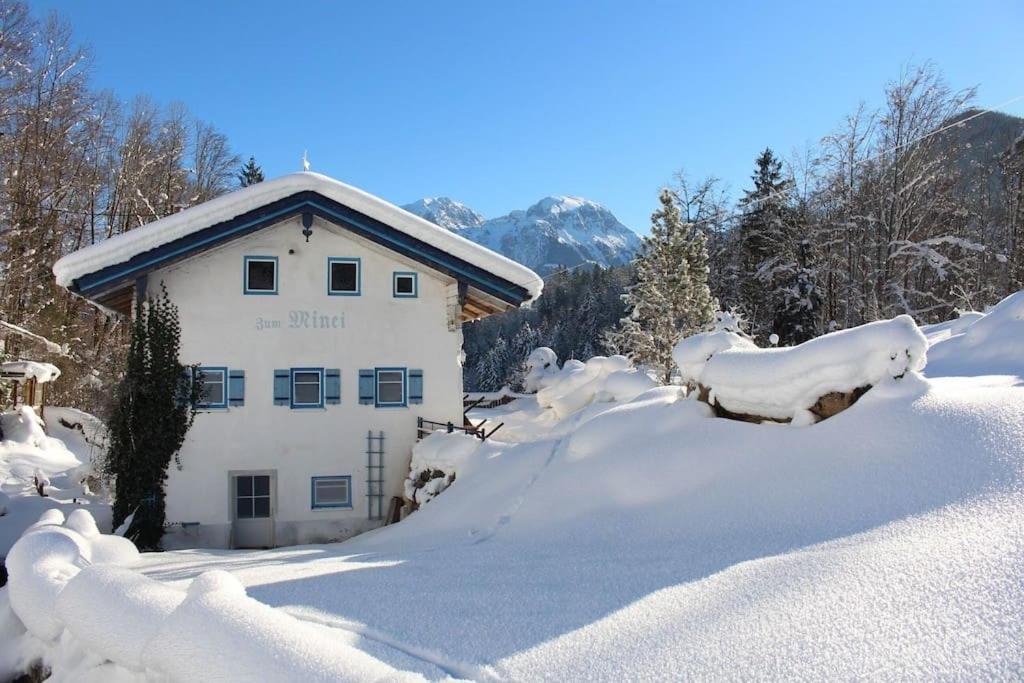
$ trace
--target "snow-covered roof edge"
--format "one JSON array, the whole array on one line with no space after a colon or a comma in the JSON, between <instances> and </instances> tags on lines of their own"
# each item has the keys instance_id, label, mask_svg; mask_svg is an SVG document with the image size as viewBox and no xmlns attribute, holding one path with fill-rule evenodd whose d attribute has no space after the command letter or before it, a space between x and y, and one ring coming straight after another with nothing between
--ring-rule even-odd
<instances>
[{"instance_id":1,"label":"snow-covered roof edge","mask_svg":"<svg viewBox=\"0 0 1024 683\"><path fill-rule=\"evenodd\" d=\"M59 285L69 287L75 279L124 262L140 254L265 205L303 191L313 191L379 221L523 288L535 299L542 293L543 280L529 268L366 192L321 174L301 172L258 183L216 198L66 255L54 264L53 272Z\"/></svg>"}]
</instances>

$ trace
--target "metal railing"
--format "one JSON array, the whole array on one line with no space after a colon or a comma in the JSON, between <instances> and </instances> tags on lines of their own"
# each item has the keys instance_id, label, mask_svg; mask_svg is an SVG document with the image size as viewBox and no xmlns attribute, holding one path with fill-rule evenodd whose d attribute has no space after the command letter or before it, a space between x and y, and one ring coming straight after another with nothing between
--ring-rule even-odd
<instances>
[{"instance_id":1,"label":"metal railing","mask_svg":"<svg viewBox=\"0 0 1024 683\"><path fill-rule=\"evenodd\" d=\"M444 431L448 433L460 432L478 438L482 441L486 441L505 424L500 423L492 429L488 430L485 425L489 421L485 419L475 425L467 420L463 425L457 425L451 421L445 422L432 421L418 416L417 421L417 441L437 431Z\"/></svg>"}]
</instances>

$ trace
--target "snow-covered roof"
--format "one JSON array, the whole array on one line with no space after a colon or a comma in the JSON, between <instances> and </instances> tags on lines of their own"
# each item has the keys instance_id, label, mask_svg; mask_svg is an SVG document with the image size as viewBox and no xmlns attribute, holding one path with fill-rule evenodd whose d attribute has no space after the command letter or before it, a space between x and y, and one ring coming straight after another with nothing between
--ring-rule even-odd
<instances>
[{"instance_id":1,"label":"snow-covered roof","mask_svg":"<svg viewBox=\"0 0 1024 683\"><path fill-rule=\"evenodd\" d=\"M301 172L258 183L214 199L72 253L60 259L52 269L59 285L73 289L76 280L128 261L145 253L298 193L313 192L344 206L525 290L529 299L536 299L544 288L542 279L528 268L377 197L324 175L310 172Z\"/></svg>"},{"instance_id":2,"label":"snow-covered roof","mask_svg":"<svg viewBox=\"0 0 1024 683\"><path fill-rule=\"evenodd\" d=\"M49 363L26 360L13 361L0 363L0 377L6 379L25 380L34 379L40 383L51 382L61 375L61 371L57 367Z\"/></svg>"}]
</instances>

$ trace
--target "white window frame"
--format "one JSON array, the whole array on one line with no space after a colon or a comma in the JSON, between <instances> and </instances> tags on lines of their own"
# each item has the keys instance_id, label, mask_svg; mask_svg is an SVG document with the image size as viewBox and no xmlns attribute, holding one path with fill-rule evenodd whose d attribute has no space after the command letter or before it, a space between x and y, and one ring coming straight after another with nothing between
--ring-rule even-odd
<instances>
[{"instance_id":1,"label":"white window frame","mask_svg":"<svg viewBox=\"0 0 1024 683\"><path fill-rule=\"evenodd\" d=\"M311 478L311 509L352 509L352 479L351 475L333 475L331 476L315 476ZM337 483L344 482L346 486L346 499L341 502L320 502L318 499L318 484L325 483Z\"/></svg>"},{"instance_id":2,"label":"white window frame","mask_svg":"<svg viewBox=\"0 0 1024 683\"><path fill-rule=\"evenodd\" d=\"M243 290L245 295L277 295L279 288L279 264L278 257L274 256L244 256L243 279ZM263 289L255 289L250 287L249 278L250 273L249 268L249 263L272 263L274 267L273 290Z\"/></svg>"},{"instance_id":3,"label":"white window frame","mask_svg":"<svg viewBox=\"0 0 1024 683\"><path fill-rule=\"evenodd\" d=\"M291 397L290 406L294 409L315 409L324 407L325 395L324 369L314 367L290 368L290 391ZM314 403L304 402L298 402L296 399L297 393L296 388L296 384L311 385L313 382L298 382L296 377L300 374L313 374L317 376L318 391L318 401Z\"/></svg>"},{"instance_id":4,"label":"white window frame","mask_svg":"<svg viewBox=\"0 0 1024 683\"><path fill-rule=\"evenodd\" d=\"M327 288L329 296L361 296L361 259L357 257L328 257L327 280ZM355 290L337 290L332 287L332 272L334 264L350 264L354 265L356 270L355 285Z\"/></svg>"},{"instance_id":5,"label":"white window frame","mask_svg":"<svg viewBox=\"0 0 1024 683\"><path fill-rule=\"evenodd\" d=\"M228 407L228 368L223 366L201 366L196 368L195 373L198 376L201 372L203 385L207 384L206 377L212 374L219 374L222 388L222 401L218 403L203 402L201 395L195 406L201 409L223 409Z\"/></svg>"},{"instance_id":6,"label":"white window frame","mask_svg":"<svg viewBox=\"0 0 1024 683\"><path fill-rule=\"evenodd\" d=\"M374 379L375 401L376 408L393 408L406 407L408 404L408 377L407 368L403 367L381 367L375 369ZM401 378L400 382L401 388L401 400L396 402L392 401L385 402L380 400L381 394L381 377L382 373L399 373ZM393 380L385 381L386 384L393 384L398 383Z\"/></svg>"}]
</instances>

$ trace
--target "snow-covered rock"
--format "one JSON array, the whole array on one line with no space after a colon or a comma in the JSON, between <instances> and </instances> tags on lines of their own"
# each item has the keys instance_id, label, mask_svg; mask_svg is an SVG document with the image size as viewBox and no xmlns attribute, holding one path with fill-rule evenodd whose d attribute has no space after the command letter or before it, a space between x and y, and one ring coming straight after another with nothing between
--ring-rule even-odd
<instances>
[{"instance_id":1,"label":"snow-covered rock","mask_svg":"<svg viewBox=\"0 0 1024 683\"><path fill-rule=\"evenodd\" d=\"M814 418L807 413L821 397L832 392L848 392L921 371L925 367L927 342L912 318L906 315L824 335L794 347L761 349L738 335L721 331L694 335L680 341L672 354L685 382L710 389L709 402L718 404L730 412L783 420L793 420L799 424L813 423Z\"/></svg>"},{"instance_id":2,"label":"snow-covered rock","mask_svg":"<svg viewBox=\"0 0 1024 683\"><path fill-rule=\"evenodd\" d=\"M426 504L450 486L459 475L464 475L472 468L474 459L479 450L481 442L478 438L461 432L448 433L436 432L423 439L414 446L410 466L410 472L404 483L404 497L418 505Z\"/></svg>"}]
</instances>

